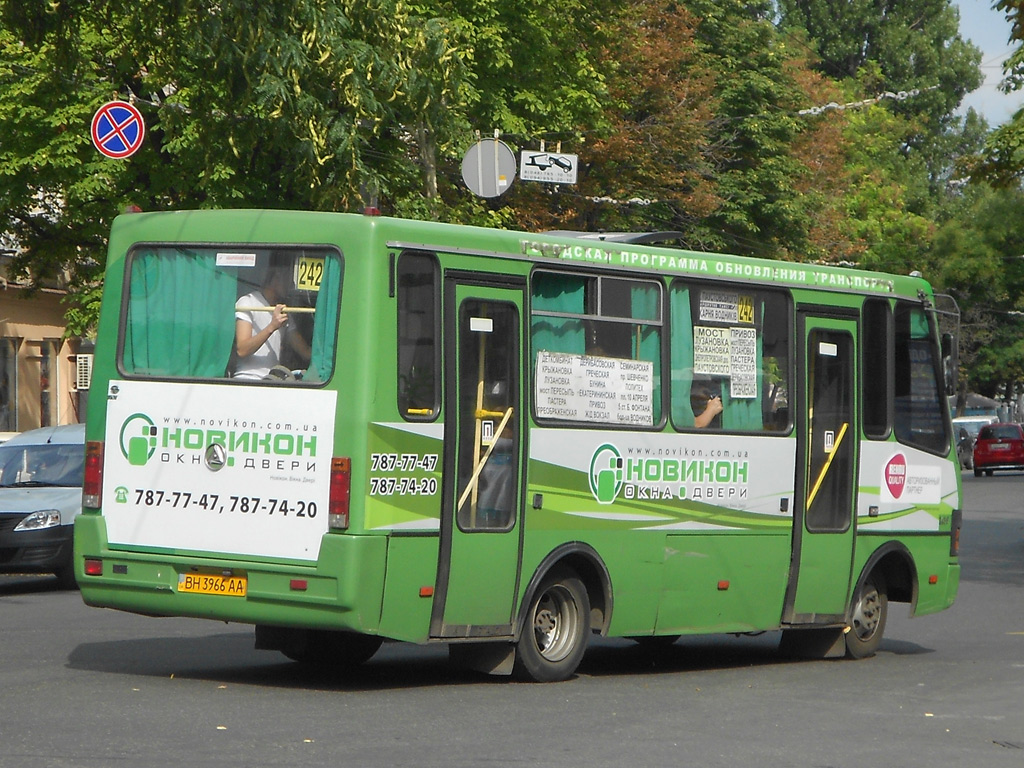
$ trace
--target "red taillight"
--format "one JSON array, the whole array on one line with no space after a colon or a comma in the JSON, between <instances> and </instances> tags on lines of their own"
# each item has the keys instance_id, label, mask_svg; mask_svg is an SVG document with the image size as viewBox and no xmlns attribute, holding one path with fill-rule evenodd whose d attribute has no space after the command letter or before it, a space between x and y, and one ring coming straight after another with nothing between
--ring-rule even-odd
<instances>
[{"instance_id":1,"label":"red taillight","mask_svg":"<svg viewBox=\"0 0 1024 768\"><path fill-rule=\"evenodd\" d=\"M84 571L85 575L94 576L99 576L103 574L103 567L102 560L98 559L86 559L84 562Z\"/></svg>"},{"instance_id":2,"label":"red taillight","mask_svg":"<svg viewBox=\"0 0 1024 768\"><path fill-rule=\"evenodd\" d=\"M85 470L83 488L83 506L98 509L101 505L103 454L103 443L98 441L88 441L86 447Z\"/></svg>"},{"instance_id":3,"label":"red taillight","mask_svg":"<svg viewBox=\"0 0 1024 768\"><path fill-rule=\"evenodd\" d=\"M328 525L330 529L348 529L351 485L351 462L349 458L333 458L331 466Z\"/></svg>"}]
</instances>

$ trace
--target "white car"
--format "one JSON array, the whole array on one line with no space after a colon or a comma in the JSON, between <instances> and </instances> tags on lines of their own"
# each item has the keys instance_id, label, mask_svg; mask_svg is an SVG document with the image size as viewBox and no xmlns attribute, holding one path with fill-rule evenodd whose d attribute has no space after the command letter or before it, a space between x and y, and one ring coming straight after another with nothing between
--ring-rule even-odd
<instances>
[{"instance_id":1,"label":"white car","mask_svg":"<svg viewBox=\"0 0 1024 768\"><path fill-rule=\"evenodd\" d=\"M0 444L0 573L55 573L63 587L75 587L73 563L73 538L74 518L81 512L84 471L84 424L30 430Z\"/></svg>"}]
</instances>

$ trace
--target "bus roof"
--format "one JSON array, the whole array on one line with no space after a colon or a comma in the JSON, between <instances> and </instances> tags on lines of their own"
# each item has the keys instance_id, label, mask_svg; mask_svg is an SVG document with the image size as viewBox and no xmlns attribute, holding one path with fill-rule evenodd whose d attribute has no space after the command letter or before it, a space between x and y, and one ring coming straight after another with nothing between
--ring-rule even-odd
<instances>
[{"instance_id":1,"label":"bus roof","mask_svg":"<svg viewBox=\"0 0 1024 768\"><path fill-rule=\"evenodd\" d=\"M283 244L293 242L335 243L342 247L347 236L371 237L393 248L410 248L600 268L682 277L697 277L884 296L898 296L916 299L933 295L929 284L920 277L895 275L847 267L783 261L719 253L694 251L650 244L671 239L679 233L589 233L564 231L533 233L347 213L277 210L229 209L124 214L115 220L111 235L111 263L117 260L136 242Z\"/></svg>"}]
</instances>

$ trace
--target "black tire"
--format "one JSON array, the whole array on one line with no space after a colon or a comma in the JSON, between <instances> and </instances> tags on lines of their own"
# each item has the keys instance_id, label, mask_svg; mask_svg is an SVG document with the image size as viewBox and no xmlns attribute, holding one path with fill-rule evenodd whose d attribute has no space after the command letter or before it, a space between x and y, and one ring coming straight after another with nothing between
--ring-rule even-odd
<instances>
[{"instance_id":1,"label":"black tire","mask_svg":"<svg viewBox=\"0 0 1024 768\"><path fill-rule=\"evenodd\" d=\"M973 469L974 476L977 477L981 477L982 475L982 470L976 466Z\"/></svg>"},{"instance_id":2,"label":"black tire","mask_svg":"<svg viewBox=\"0 0 1024 768\"><path fill-rule=\"evenodd\" d=\"M988 477L992 477L993 475L993 470L985 470L985 475Z\"/></svg>"},{"instance_id":3,"label":"black tire","mask_svg":"<svg viewBox=\"0 0 1024 768\"><path fill-rule=\"evenodd\" d=\"M290 659L304 665L331 671L343 671L360 666L371 658L383 643L383 639L377 636L335 631L307 630L296 636L295 640L282 649L282 653Z\"/></svg>"},{"instance_id":4,"label":"black tire","mask_svg":"<svg viewBox=\"0 0 1024 768\"><path fill-rule=\"evenodd\" d=\"M888 612L888 598L884 582L879 575L871 574L857 588L854 594L851 612L850 630L846 634L846 650L848 658L860 659L872 656L877 652L883 638Z\"/></svg>"},{"instance_id":5,"label":"black tire","mask_svg":"<svg viewBox=\"0 0 1024 768\"><path fill-rule=\"evenodd\" d=\"M540 682L564 681L573 675L583 657L590 632L590 606L588 594L581 580L572 570L556 567L545 577L530 600L521 635L517 645L513 675L520 680Z\"/></svg>"}]
</instances>

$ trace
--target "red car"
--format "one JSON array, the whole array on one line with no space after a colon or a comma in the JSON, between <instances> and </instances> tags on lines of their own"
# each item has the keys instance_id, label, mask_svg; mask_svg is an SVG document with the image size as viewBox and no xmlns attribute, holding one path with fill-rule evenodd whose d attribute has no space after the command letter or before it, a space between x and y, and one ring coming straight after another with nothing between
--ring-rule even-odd
<instances>
[{"instance_id":1,"label":"red car","mask_svg":"<svg viewBox=\"0 0 1024 768\"><path fill-rule=\"evenodd\" d=\"M995 423L981 427L973 451L974 475L979 478L983 472L988 476L992 475L994 470L1024 470L1024 428L1018 423Z\"/></svg>"}]
</instances>

